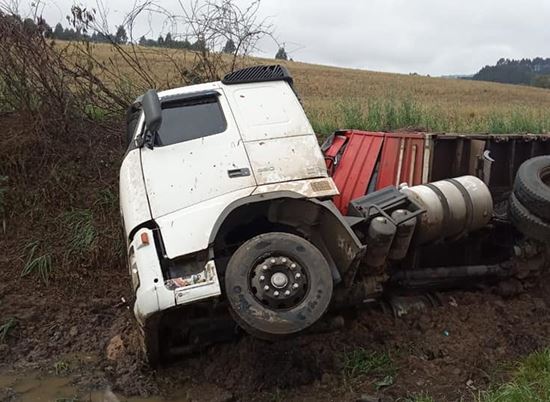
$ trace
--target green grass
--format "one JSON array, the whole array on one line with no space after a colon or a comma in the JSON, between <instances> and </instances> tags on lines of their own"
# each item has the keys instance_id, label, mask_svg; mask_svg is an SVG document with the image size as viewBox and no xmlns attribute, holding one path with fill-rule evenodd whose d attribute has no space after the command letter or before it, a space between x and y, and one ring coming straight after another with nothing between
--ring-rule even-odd
<instances>
[{"instance_id":1,"label":"green grass","mask_svg":"<svg viewBox=\"0 0 550 402\"><path fill-rule=\"evenodd\" d=\"M278 388L277 387L274 391L267 395L267 396L270 401L271 402L281 402L285 400L286 398L284 392L282 391Z\"/></svg>"},{"instance_id":2,"label":"green grass","mask_svg":"<svg viewBox=\"0 0 550 402\"><path fill-rule=\"evenodd\" d=\"M52 260L51 255L47 253L43 254L40 253L40 242L35 241L26 245L25 249L27 252L27 256L25 264L21 273L21 278L32 274L38 276L43 283L47 285L49 284L49 280L52 270Z\"/></svg>"},{"instance_id":3,"label":"green grass","mask_svg":"<svg viewBox=\"0 0 550 402\"><path fill-rule=\"evenodd\" d=\"M95 242L97 235L93 222L93 215L91 210L85 209L77 209L64 213L62 217L63 222L67 229L68 234L70 238L68 245L69 253L82 255L88 253L92 248Z\"/></svg>"},{"instance_id":4,"label":"green grass","mask_svg":"<svg viewBox=\"0 0 550 402\"><path fill-rule=\"evenodd\" d=\"M354 378L363 375L392 376L397 372L393 362L388 354L370 350L363 348L358 348L348 352L345 352L343 356L344 368L344 372L347 378Z\"/></svg>"},{"instance_id":5,"label":"green grass","mask_svg":"<svg viewBox=\"0 0 550 402\"><path fill-rule=\"evenodd\" d=\"M486 391L481 391L471 398L476 402L550 402L550 347L541 351L533 353L512 366L510 380L502 385L495 385ZM377 374L386 378L395 376L396 370L390 357L385 353L380 353L360 348L344 354L344 370L347 378L356 378L362 375L368 375ZM413 394L403 400L407 402L437 402L428 394L423 392L419 394Z\"/></svg>"},{"instance_id":6,"label":"green grass","mask_svg":"<svg viewBox=\"0 0 550 402\"><path fill-rule=\"evenodd\" d=\"M69 372L70 368L70 366L67 362L63 361L56 361L58 362L54 363L54 370L56 375L58 376L63 375Z\"/></svg>"},{"instance_id":7,"label":"green grass","mask_svg":"<svg viewBox=\"0 0 550 402\"><path fill-rule=\"evenodd\" d=\"M405 398L405 402L436 402L435 399L434 399L428 395L423 393L420 394L406 399Z\"/></svg>"},{"instance_id":8,"label":"green grass","mask_svg":"<svg viewBox=\"0 0 550 402\"><path fill-rule=\"evenodd\" d=\"M312 112L308 113L314 131L322 136L329 134L338 129L347 128L360 129L370 131L388 131L401 129L420 130L435 132L487 133L501 134L506 133L546 133L550 131L550 110L546 112L535 111L531 109L515 107L505 110L500 110L487 116L481 116L473 112L469 115L459 115L451 110L444 110L437 107L424 105L410 97L398 100L389 97L383 100L370 100L364 104L354 99L337 103L329 113L320 114Z\"/></svg>"},{"instance_id":9,"label":"green grass","mask_svg":"<svg viewBox=\"0 0 550 402\"><path fill-rule=\"evenodd\" d=\"M109 188L106 188L99 190L97 194L97 198L95 204L111 209L116 208L118 201L118 195Z\"/></svg>"},{"instance_id":10,"label":"green grass","mask_svg":"<svg viewBox=\"0 0 550 402\"><path fill-rule=\"evenodd\" d=\"M550 401L550 349L545 349L541 351L533 353L518 363L512 373L512 377L509 382L485 392L481 392L476 398L476 402L545 402Z\"/></svg>"},{"instance_id":11,"label":"green grass","mask_svg":"<svg viewBox=\"0 0 550 402\"><path fill-rule=\"evenodd\" d=\"M84 108L84 115L88 117L89 119L93 121L100 122L104 121L113 113L111 113L106 109L100 106L93 105L91 104L87 104Z\"/></svg>"},{"instance_id":12,"label":"green grass","mask_svg":"<svg viewBox=\"0 0 550 402\"><path fill-rule=\"evenodd\" d=\"M17 323L16 319L12 317L8 319L5 323L0 326L0 343L4 343L6 340L10 332L14 329L17 324Z\"/></svg>"}]
</instances>

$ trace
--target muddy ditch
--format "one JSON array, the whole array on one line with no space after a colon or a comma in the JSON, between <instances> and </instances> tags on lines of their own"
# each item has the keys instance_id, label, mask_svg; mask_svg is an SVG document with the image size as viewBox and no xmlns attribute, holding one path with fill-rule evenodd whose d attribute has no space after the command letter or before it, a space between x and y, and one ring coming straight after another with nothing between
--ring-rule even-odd
<instances>
[{"instance_id":1,"label":"muddy ditch","mask_svg":"<svg viewBox=\"0 0 550 402\"><path fill-rule=\"evenodd\" d=\"M131 308L130 284L126 267L117 206L117 171L124 149L116 131L106 132L96 126L82 127L70 138L54 138L46 146L16 121L7 121L8 133L0 139L0 176L6 177L0 238L0 326L7 325L0 332L0 400L13 401L68 400L191 401L341 401L352 401L369 396L385 401L408 400L421 393L430 395L437 401L469 400L480 390L499 380L507 363L550 344L550 276L535 278L512 296L502 297L495 286L475 291L456 291L444 294L442 306L396 319L377 309L349 311L343 328L335 332L309 335L276 343L268 343L245 336L235 342L216 345L203 352L156 371L151 370L143 361ZM23 277L24 268L40 256L43 263Z\"/></svg>"},{"instance_id":2,"label":"muddy ditch","mask_svg":"<svg viewBox=\"0 0 550 402\"><path fill-rule=\"evenodd\" d=\"M4 400L31 400L42 388L45 395L68 398L78 396L83 400L101 400L107 395L117 395L120 400L137 400L130 397L150 398L138 400L247 400L256 401L287 400L355 400L365 394L391 401L427 393L437 400L471 399L476 392L486 388L497 379L502 365L548 345L550 331L548 277L544 277L530 290L506 299L489 290L472 292L454 292L443 295L445 305L397 319L374 309L359 311L355 317L348 317L344 328L337 332L304 336L278 343L268 343L245 337L233 343L215 345L203 353L155 371L150 370L144 363L138 346L136 330L128 304L121 301L122 293L107 291L103 298L86 298L84 289L71 299L63 300L51 296L47 291L26 295L14 292L13 283L1 285L2 314L16 317L17 323L2 346L0 358L2 393ZM382 357L384 362L369 368L369 360Z\"/></svg>"}]
</instances>

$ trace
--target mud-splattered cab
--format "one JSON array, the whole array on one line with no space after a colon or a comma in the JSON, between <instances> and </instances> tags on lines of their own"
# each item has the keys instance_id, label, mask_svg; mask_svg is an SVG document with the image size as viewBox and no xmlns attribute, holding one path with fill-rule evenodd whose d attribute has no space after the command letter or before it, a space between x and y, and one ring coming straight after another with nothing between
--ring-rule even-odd
<instances>
[{"instance_id":1,"label":"mud-splattered cab","mask_svg":"<svg viewBox=\"0 0 550 402\"><path fill-rule=\"evenodd\" d=\"M292 325L281 323L279 331L283 334L299 331L318 319L328 304L332 282L331 268L317 247L296 234L301 231L311 233L312 222L330 222L331 233L341 217L333 205L322 201L338 193L332 179L328 177L324 159L312 128L292 87L292 78L283 66L261 66L241 70L226 76L223 81L191 86L160 92L150 91L133 104L128 113L128 149L120 169L120 205L128 246L129 267L136 298L134 312L143 328L151 327L155 333L162 332L161 316L169 310L201 301L204 311L192 314L205 318L213 313L224 287L219 280L226 275L228 262L238 248L251 239L255 239L255 247L260 247L269 239L257 237L265 233L284 232L272 240L291 251L255 256L264 260L255 280L258 288L275 308L283 305L287 314L304 314L303 310L313 299L320 307L307 311L307 319ZM340 268L345 270L362 246L351 231L341 222L340 246L336 247L327 230L315 230L316 244L323 244L325 255L349 253L348 257L339 260ZM319 272L306 272L310 263L292 258L293 248L307 248L303 258L322 262ZM310 291L316 280L323 283L316 285L323 297L316 296ZM244 271L256 270L259 262L254 259ZM290 311L298 305L302 306L299 312ZM252 286L246 278L241 286ZM334 275L339 271L331 262ZM157 339L152 339L149 346L157 344ZM185 313L176 321L185 321Z\"/></svg>"}]
</instances>

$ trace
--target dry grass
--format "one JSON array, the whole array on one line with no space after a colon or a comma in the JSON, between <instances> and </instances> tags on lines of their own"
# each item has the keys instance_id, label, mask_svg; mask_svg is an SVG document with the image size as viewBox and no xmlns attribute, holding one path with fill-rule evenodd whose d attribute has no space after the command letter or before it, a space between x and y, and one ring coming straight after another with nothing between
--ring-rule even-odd
<instances>
[{"instance_id":1,"label":"dry grass","mask_svg":"<svg viewBox=\"0 0 550 402\"><path fill-rule=\"evenodd\" d=\"M304 106L313 123L317 123L320 129L347 126L346 112L354 108L360 112L365 123L369 129L393 129L407 127L440 131L475 132L500 132L519 131L542 132L550 131L550 90L529 87L461 80L455 80L337 68L299 63L287 63L294 76L298 92L302 94ZM403 125L387 123L395 112L397 121L402 116L405 108L412 112L413 116L403 119ZM377 126L376 112L377 108L386 120Z\"/></svg>"},{"instance_id":2,"label":"dry grass","mask_svg":"<svg viewBox=\"0 0 550 402\"><path fill-rule=\"evenodd\" d=\"M531 87L438 78L374 72L364 70L346 69L295 62L284 62L294 77L297 90L315 129L325 133L344 126L377 130L404 128L406 127L436 131L478 132L550 132L550 90ZM191 58L189 52L182 50L146 48L137 47L163 86L176 87L183 84L167 54L182 63ZM132 80L135 74L132 70L109 45L95 44L94 49L100 59L114 63L128 80ZM250 58L244 64L275 63L272 59Z\"/></svg>"}]
</instances>

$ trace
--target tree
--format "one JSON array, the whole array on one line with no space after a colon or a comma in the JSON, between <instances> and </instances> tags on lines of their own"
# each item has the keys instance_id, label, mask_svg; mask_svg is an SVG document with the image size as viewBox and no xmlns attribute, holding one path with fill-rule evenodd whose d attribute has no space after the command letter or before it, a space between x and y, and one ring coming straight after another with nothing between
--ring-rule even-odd
<instances>
[{"instance_id":1,"label":"tree","mask_svg":"<svg viewBox=\"0 0 550 402\"><path fill-rule=\"evenodd\" d=\"M61 38L65 40L74 40L76 36L76 34L75 30L71 28L72 29L65 28L63 32L63 34Z\"/></svg>"},{"instance_id":2,"label":"tree","mask_svg":"<svg viewBox=\"0 0 550 402\"><path fill-rule=\"evenodd\" d=\"M520 60L502 58L493 66L484 66L479 72L473 76L474 80L490 81L515 84L530 85L544 85L544 79L536 79L540 75L550 74L550 65L542 58L539 57L532 60L524 58Z\"/></svg>"},{"instance_id":3,"label":"tree","mask_svg":"<svg viewBox=\"0 0 550 402\"><path fill-rule=\"evenodd\" d=\"M194 50L201 52L205 52L209 50L208 49L206 45L206 41L202 38L198 38L191 46L191 49Z\"/></svg>"},{"instance_id":4,"label":"tree","mask_svg":"<svg viewBox=\"0 0 550 402\"><path fill-rule=\"evenodd\" d=\"M144 35L140 37L139 41L139 45L142 46L146 46L147 44L147 40L145 36Z\"/></svg>"},{"instance_id":5,"label":"tree","mask_svg":"<svg viewBox=\"0 0 550 402\"><path fill-rule=\"evenodd\" d=\"M44 18L40 17L38 17L36 23L37 28L42 34L45 38L52 38L53 32L52 28L50 26Z\"/></svg>"},{"instance_id":6,"label":"tree","mask_svg":"<svg viewBox=\"0 0 550 402\"><path fill-rule=\"evenodd\" d=\"M37 31L37 26L35 22L32 18L26 18L23 22L23 26L24 30L28 33L33 33Z\"/></svg>"},{"instance_id":7,"label":"tree","mask_svg":"<svg viewBox=\"0 0 550 402\"><path fill-rule=\"evenodd\" d=\"M550 89L550 75L538 75L533 79L532 84L533 86Z\"/></svg>"},{"instance_id":8,"label":"tree","mask_svg":"<svg viewBox=\"0 0 550 402\"><path fill-rule=\"evenodd\" d=\"M125 29L123 25L120 25L117 29L114 40L116 44L125 44L128 40L127 34Z\"/></svg>"},{"instance_id":9,"label":"tree","mask_svg":"<svg viewBox=\"0 0 550 402\"><path fill-rule=\"evenodd\" d=\"M53 34L53 38L56 39L62 39L64 30L61 24L61 23L57 23L54 29Z\"/></svg>"},{"instance_id":10,"label":"tree","mask_svg":"<svg viewBox=\"0 0 550 402\"><path fill-rule=\"evenodd\" d=\"M51 27L47 24L46 24L41 27L44 37L49 39L53 38L53 31Z\"/></svg>"},{"instance_id":11,"label":"tree","mask_svg":"<svg viewBox=\"0 0 550 402\"><path fill-rule=\"evenodd\" d=\"M275 59L286 60L288 60L288 56L284 48L285 47L280 47L277 52L275 56Z\"/></svg>"},{"instance_id":12,"label":"tree","mask_svg":"<svg viewBox=\"0 0 550 402\"><path fill-rule=\"evenodd\" d=\"M172 47L173 43L173 40L170 32L168 32L165 37L164 41L164 45L167 47Z\"/></svg>"},{"instance_id":13,"label":"tree","mask_svg":"<svg viewBox=\"0 0 550 402\"><path fill-rule=\"evenodd\" d=\"M231 38L227 40L223 50L224 53L232 54L236 51L236 47L234 42Z\"/></svg>"},{"instance_id":14,"label":"tree","mask_svg":"<svg viewBox=\"0 0 550 402\"><path fill-rule=\"evenodd\" d=\"M163 45L164 47L164 39L161 34L158 38L158 42L157 40L158 46L162 47Z\"/></svg>"}]
</instances>

